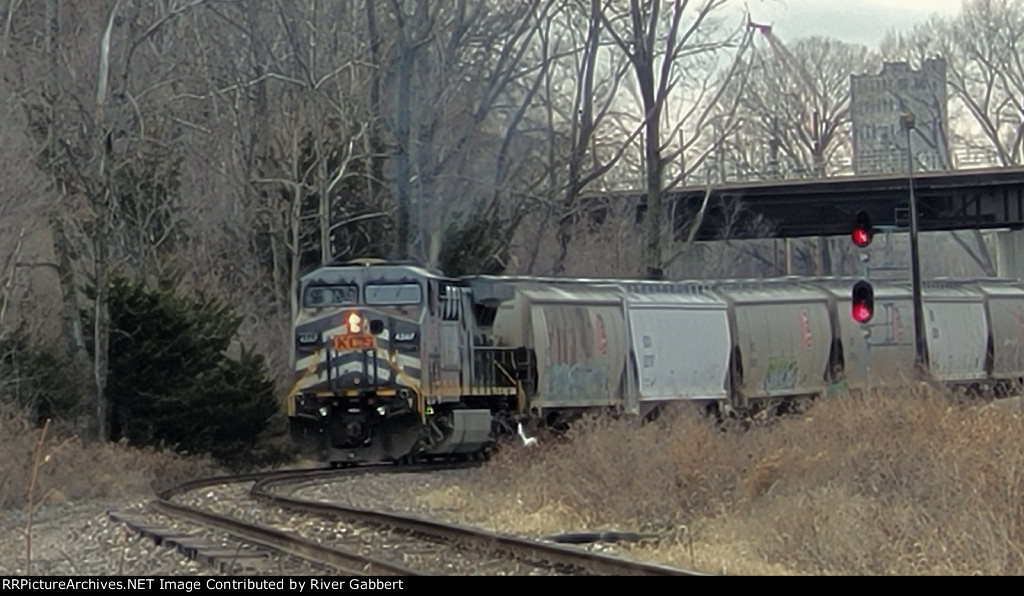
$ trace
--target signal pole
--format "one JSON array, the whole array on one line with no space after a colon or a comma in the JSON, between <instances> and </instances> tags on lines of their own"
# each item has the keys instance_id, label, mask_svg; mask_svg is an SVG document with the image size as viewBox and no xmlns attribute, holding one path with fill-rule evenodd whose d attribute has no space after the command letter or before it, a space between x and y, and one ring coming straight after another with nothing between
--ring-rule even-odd
<instances>
[{"instance_id":1,"label":"signal pole","mask_svg":"<svg viewBox=\"0 0 1024 596\"><path fill-rule=\"evenodd\" d=\"M928 363L927 352L924 334L924 319L918 245L918 215L914 190L913 169L913 154L911 142L911 132L915 127L915 118L912 113L906 112L900 116L900 126L906 132L908 163L908 174L910 217L909 253L911 269L912 301L914 324L915 350L915 363L919 379L927 380Z\"/></svg>"}]
</instances>

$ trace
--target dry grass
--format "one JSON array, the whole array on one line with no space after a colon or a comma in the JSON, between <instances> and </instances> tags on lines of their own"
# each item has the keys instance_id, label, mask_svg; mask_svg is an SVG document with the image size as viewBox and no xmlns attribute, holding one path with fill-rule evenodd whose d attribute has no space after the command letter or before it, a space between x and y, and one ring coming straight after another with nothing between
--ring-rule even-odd
<instances>
[{"instance_id":1,"label":"dry grass","mask_svg":"<svg viewBox=\"0 0 1024 596\"><path fill-rule=\"evenodd\" d=\"M942 395L904 392L902 397L863 397L819 401L807 414L746 432L722 432L694 413L676 411L643 429L626 420L592 419L578 424L564 440L549 439L542 451L516 447L502 451L468 483L423 496L433 506L461 509L474 521L505 531L548 533L600 528L632 529L656 533L662 538L653 545L641 547L643 557L707 571L746 574L1022 574L1024 569L1024 418L1017 409L958 406Z\"/></svg>"},{"instance_id":2,"label":"dry grass","mask_svg":"<svg viewBox=\"0 0 1024 596\"><path fill-rule=\"evenodd\" d=\"M544 437L542 450L510 446L461 484L423 495L424 504L457 511L467 521L500 530L541 534L604 528L644 531L661 538L637 549L637 556L707 571L741 574L1023 574L1024 570L1024 419L1018 408L960 407L941 395L903 393L899 396L820 400L808 414L744 432L722 432L701 416L684 410L668 413L655 423L639 428L633 421L598 418L583 420L563 438ZM223 473L210 462L113 444L89 445L57 426L49 429L41 447L33 493L37 504L140 495L196 477ZM0 414L0 456L7 465L0 467L0 508L25 508L40 432L14 414Z\"/></svg>"},{"instance_id":3,"label":"dry grass","mask_svg":"<svg viewBox=\"0 0 1024 596\"><path fill-rule=\"evenodd\" d=\"M0 509L25 508L31 487L35 506L95 499L110 499L150 495L156 490L173 486L192 478L212 475L218 472L211 460L201 458L184 458L150 449L138 449L111 443L97 444L84 442L72 430L51 424L38 451L38 466L33 465L41 432L26 422L26 417L17 412L3 411L0 415L0 459L5 463L0 468Z\"/></svg>"}]
</instances>

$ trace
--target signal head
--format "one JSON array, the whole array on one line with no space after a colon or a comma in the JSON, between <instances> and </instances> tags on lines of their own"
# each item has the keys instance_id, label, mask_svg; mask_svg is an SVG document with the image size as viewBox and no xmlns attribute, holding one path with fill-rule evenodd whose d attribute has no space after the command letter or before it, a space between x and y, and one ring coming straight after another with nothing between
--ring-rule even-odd
<instances>
[{"instance_id":1,"label":"signal head","mask_svg":"<svg viewBox=\"0 0 1024 596\"><path fill-rule=\"evenodd\" d=\"M873 300L873 287L868 281L860 280L853 286L851 298L851 316L853 320L859 323L867 323L872 319L874 307Z\"/></svg>"},{"instance_id":2,"label":"signal head","mask_svg":"<svg viewBox=\"0 0 1024 596\"><path fill-rule=\"evenodd\" d=\"M851 232L851 239L856 246L863 248L867 246L871 243L873 236L873 228L868 214L864 211L858 211L855 218L854 226Z\"/></svg>"}]
</instances>

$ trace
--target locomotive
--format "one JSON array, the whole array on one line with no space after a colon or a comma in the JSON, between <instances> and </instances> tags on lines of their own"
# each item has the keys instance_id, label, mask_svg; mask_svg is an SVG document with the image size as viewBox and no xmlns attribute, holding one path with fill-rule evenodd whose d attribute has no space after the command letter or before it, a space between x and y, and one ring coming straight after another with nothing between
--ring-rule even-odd
<instances>
[{"instance_id":1,"label":"locomotive","mask_svg":"<svg viewBox=\"0 0 1024 596\"><path fill-rule=\"evenodd\" d=\"M670 404L690 402L718 415L784 410L825 395L865 391L870 385L910 378L915 364L910 285L904 281L875 283L875 316L867 326L854 322L848 313L852 278L790 278L739 280L654 281L496 276L448 277L413 263L367 259L325 265L300 278L300 307L294 326L296 380L284 403L294 439L300 446L315 446L331 465L410 461L421 458L486 457L501 435L513 435L521 422L559 425L586 411L607 410L648 418ZM1014 280L932 280L922 284L930 378L938 382L975 391L1007 393L1024 382L1024 285Z\"/></svg>"}]
</instances>

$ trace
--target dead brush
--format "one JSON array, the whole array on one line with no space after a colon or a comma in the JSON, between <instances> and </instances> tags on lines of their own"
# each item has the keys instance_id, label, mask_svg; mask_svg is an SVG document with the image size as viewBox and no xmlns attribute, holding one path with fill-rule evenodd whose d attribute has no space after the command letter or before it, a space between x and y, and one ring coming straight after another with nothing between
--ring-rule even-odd
<instances>
[{"instance_id":1,"label":"dead brush","mask_svg":"<svg viewBox=\"0 0 1024 596\"><path fill-rule=\"evenodd\" d=\"M948 392L916 386L888 387L864 396L841 396L819 399L804 415L783 417L774 424L736 432L720 432L711 421L682 407L647 425L605 417L588 417L573 425L561 441L542 443L542 448L501 450L489 464L471 474L461 506L470 516L493 517L500 508L506 531L526 522L538 532L552 533L610 527L658 533L663 540L644 552L668 563L734 573L887 574L1024 574L1024 450L1024 415L975 400L966 406Z\"/></svg>"},{"instance_id":2,"label":"dead brush","mask_svg":"<svg viewBox=\"0 0 1024 596\"><path fill-rule=\"evenodd\" d=\"M47 421L42 428L36 428L25 414L13 408L6 408L0 416L0 458L9 464L0 470L0 509L23 508L26 512L23 538L25 543L25 573L31 573L33 553L33 526L42 507L95 500L123 501L135 498L149 498L154 490L190 479L224 473L207 458L185 458L152 449L134 449L124 444L87 442L72 434L69 426Z\"/></svg>"},{"instance_id":3,"label":"dead brush","mask_svg":"<svg viewBox=\"0 0 1024 596\"><path fill-rule=\"evenodd\" d=\"M90 499L119 499L125 497L150 495L153 491L191 479L220 473L220 468L207 458L193 457L187 458L154 449L134 448L123 443L87 442L77 436L64 434L58 424L52 424L42 447L49 458L47 465L37 468L35 478L37 494L47 494L51 503L75 502ZM26 423L9 418L0 428L0 457L14 464L5 469L0 479L0 509L24 506L33 471L31 455L34 449L31 443L39 432Z\"/></svg>"}]
</instances>

